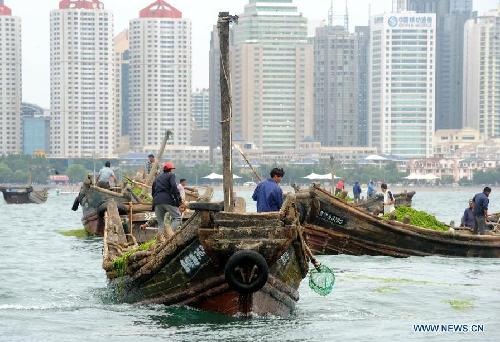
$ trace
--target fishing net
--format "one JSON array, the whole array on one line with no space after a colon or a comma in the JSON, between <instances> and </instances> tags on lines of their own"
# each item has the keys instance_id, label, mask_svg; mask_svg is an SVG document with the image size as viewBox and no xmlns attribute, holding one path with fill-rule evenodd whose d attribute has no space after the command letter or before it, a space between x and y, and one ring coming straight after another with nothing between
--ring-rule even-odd
<instances>
[{"instance_id":1,"label":"fishing net","mask_svg":"<svg viewBox=\"0 0 500 342\"><path fill-rule=\"evenodd\" d=\"M315 268L310 271L309 286L310 288L320 295L325 296L331 293L333 289L335 281L335 276L332 270L326 266L322 265L316 268Z\"/></svg>"}]
</instances>

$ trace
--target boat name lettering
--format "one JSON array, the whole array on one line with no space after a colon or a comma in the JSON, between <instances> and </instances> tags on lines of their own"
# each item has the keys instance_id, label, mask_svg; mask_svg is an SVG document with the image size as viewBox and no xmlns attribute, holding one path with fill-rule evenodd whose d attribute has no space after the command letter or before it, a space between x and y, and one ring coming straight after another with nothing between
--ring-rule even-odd
<instances>
[{"instance_id":1,"label":"boat name lettering","mask_svg":"<svg viewBox=\"0 0 500 342\"><path fill-rule=\"evenodd\" d=\"M191 275L197 271L200 267L202 263L207 257L206 253L204 249L200 244L193 250L189 251L186 255L181 258L180 263L187 275Z\"/></svg>"},{"instance_id":2,"label":"boat name lettering","mask_svg":"<svg viewBox=\"0 0 500 342\"><path fill-rule=\"evenodd\" d=\"M333 214L327 212L323 210L321 210L318 216L319 218L324 220L328 222L336 225L340 225L342 226L346 224L346 219L340 217Z\"/></svg>"}]
</instances>

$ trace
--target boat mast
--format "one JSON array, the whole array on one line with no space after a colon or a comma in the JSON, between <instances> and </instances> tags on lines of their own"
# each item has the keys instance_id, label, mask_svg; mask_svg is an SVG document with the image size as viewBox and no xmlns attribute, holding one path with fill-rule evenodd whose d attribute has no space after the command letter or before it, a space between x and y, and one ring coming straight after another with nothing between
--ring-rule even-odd
<instances>
[{"instance_id":1,"label":"boat mast","mask_svg":"<svg viewBox=\"0 0 500 342\"><path fill-rule=\"evenodd\" d=\"M234 208L233 202L233 182L232 159L232 135L231 128L232 110L230 86L230 75L229 48L229 30L231 22L237 22L238 17L229 15L229 12L219 12L218 24L217 25L219 33L220 49L220 77L221 99L221 125L222 141L221 141L223 164L223 179L224 201L224 211L228 212L232 212Z\"/></svg>"}]
</instances>

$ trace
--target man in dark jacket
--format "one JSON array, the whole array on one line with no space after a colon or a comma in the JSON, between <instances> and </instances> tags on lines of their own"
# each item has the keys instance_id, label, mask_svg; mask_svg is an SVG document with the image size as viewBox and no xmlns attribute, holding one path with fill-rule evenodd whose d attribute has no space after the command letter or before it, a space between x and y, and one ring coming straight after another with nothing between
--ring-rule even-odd
<instances>
[{"instance_id":1,"label":"man in dark jacket","mask_svg":"<svg viewBox=\"0 0 500 342\"><path fill-rule=\"evenodd\" d=\"M475 227L474 207L474 203L473 200L469 200L469 207L465 210L461 220L461 225L462 227L473 228Z\"/></svg>"},{"instance_id":2,"label":"man in dark jacket","mask_svg":"<svg viewBox=\"0 0 500 342\"><path fill-rule=\"evenodd\" d=\"M181 214L179 210L179 207L181 203L181 199L179 191L177 187L175 175L172 171L175 170L174 163L166 162L163 167L164 173L163 173L157 177L152 186L153 202L154 209L158 223L160 233L163 234L165 230L165 215L168 211L172 219L171 226L173 230L179 227L181 223Z\"/></svg>"},{"instance_id":3,"label":"man in dark jacket","mask_svg":"<svg viewBox=\"0 0 500 342\"><path fill-rule=\"evenodd\" d=\"M270 174L271 178L261 182L256 188L252 197L254 201L257 201L257 212L275 212L280 210L283 203L283 194L282 190L279 185L284 175L283 169L278 168L274 168Z\"/></svg>"},{"instance_id":4,"label":"man in dark jacket","mask_svg":"<svg viewBox=\"0 0 500 342\"><path fill-rule=\"evenodd\" d=\"M353 187L353 191L354 199L355 203L358 203L360 201L362 190L360 185L358 181L356 181Z\"/></svg>"},{"instance_id":5,"label":"man in dark jacket","mask_svg":"<svg viewBox=\"0 0 500 342\"><path fill-rule=\"evenodd\" d=\"M474 212L475 220L474 233L476 234L483 235L485 230L486 223L486 219L488 216L489 194L490 196L491 190L489 187L485 187L482 193L476 194L473 199L474 203Z\"/></svg>"}]
</instances>

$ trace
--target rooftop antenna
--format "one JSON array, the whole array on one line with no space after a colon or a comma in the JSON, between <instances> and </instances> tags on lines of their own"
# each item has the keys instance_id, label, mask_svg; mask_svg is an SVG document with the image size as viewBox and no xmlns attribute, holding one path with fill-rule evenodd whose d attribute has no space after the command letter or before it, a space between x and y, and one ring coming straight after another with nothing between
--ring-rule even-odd
<instances>
[{"instance_id":1,"label":"rooftop antenna","mask_svg":"<svg viewBox=\"0 0 500 342\"><path fill-rule=\"evenodd\" d=\"M332 27L333 25L334 15L333 8L334 4L333 0L331 0L331 5L328 14L328 26Z\"/></svg>"},{"instance_id":2,"label":"rooftop antenna","mask_svg":"<svg viewBox=\"0 0 500 342\"><path fill-rule=\"evenodd\" d=\"M345 25L344 23L346 31L349 32L349 22L348 5L348 0L346 0L345 5Z\"/></svg>"}]
</instances>

